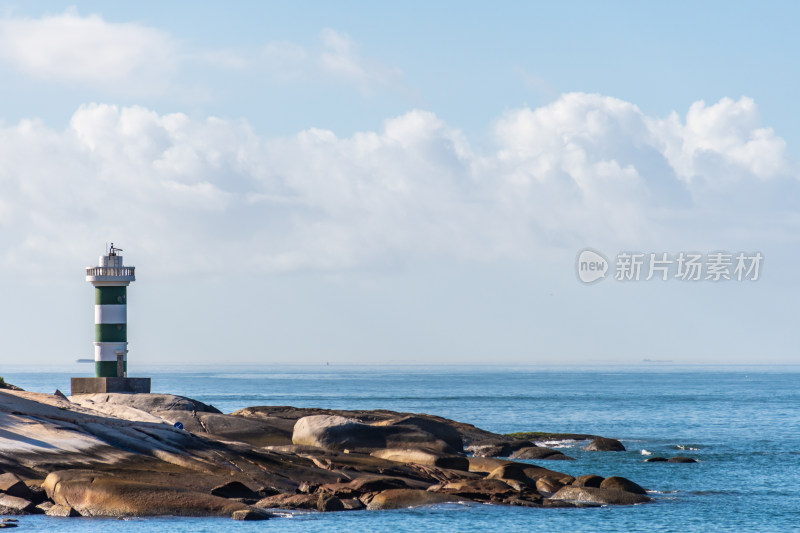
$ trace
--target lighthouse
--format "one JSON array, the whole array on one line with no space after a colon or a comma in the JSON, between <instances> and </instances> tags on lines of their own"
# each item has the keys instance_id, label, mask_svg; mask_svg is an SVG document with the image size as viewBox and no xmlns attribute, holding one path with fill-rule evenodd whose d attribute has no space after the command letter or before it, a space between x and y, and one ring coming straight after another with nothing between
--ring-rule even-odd
<instances>
[{"instance_id":1,"label":"lighthouse","mask_svg":"<svg viewBox=\"0 0 800 533\"><path fill-rule=\"evenodd\" d=\"M112 244L107 254L100 256L98 266L86 268L86 281L91 283L95 289L95 331L94 354L96 377L127 377L127 286L135 280L135 266L123 266L123 257L118 253L123 251Z\"/></svg>"},{"instance_id":2,"label":"lighthouse","mask_svg":"<svg viewBox=\"0 0 800 533\"><path fill-rule=\"evenodd\" d=\"M117 247L112 243L107 253L101 256L97 266L86 267L86 281L92 284L95 291L95 304L94 308L95 328L94 356L95 370L95 378L72 378L72 394L80 394L110 392L150 392L150 378L128 378L127 373L127 356L128 352L127 331L127 288L135 279L135 267L123 265L122 249Z\"/></svg>"}]
</instances>

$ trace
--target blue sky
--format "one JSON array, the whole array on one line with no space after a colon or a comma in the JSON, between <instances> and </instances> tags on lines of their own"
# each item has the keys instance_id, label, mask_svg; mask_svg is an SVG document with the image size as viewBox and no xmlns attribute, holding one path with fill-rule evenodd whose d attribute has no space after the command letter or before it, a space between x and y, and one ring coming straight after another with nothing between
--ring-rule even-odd
<instances>
[{"instance_id":1,"label":"blue sky","mask_svg":"<svg viewBox=\"0 0 800 533\"><path fill-rule=\"evenodd\" d=\"M795 363L794 328L800 188L798 182L797 72L796 3L503 2L307 3L240 2L222 5L208 2L0 2L0 291L0 317L9 327L0 344L4 362L24 357L56 364L92 354L92 294L80 275L112 239L139 270L130 298L130 364L203 362L312 363L635 363L647 358L686 363ZM620 252L762 252L764 269L756 282L602 282L584 287L576 277L576 256L586 246L613 258Z\"/></svg>"}]
</instances>

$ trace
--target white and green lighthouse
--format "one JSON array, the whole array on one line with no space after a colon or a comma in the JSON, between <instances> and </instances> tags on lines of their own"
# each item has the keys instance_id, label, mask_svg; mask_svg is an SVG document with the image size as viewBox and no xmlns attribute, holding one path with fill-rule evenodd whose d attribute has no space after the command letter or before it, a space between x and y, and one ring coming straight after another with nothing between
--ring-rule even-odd
<instances>
[{"instance_id":1,"label":"white and green lighthouse","mask_svg":"<svg viewBox=\"0 0 800 533\"><path fill-rule=\"evenodd\" d=\"M100 257L98 266L86 268L86 281L91 283L95 289L95 335L94 350L95 374L97 378L120 377L127 377L127 286L135 280L135 266L123 266L123 257L117 253L123 250L115 247L112 243L108 253Z\"/></svg>"}]
</instances>

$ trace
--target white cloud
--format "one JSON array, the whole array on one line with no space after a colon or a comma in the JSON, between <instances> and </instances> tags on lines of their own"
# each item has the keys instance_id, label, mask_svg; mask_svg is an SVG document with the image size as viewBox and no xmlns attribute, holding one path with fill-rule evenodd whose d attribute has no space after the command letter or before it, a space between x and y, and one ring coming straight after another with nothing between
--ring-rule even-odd
<instances>
[{"instance_id":1,"label":"white cloud","mask_svg":"<svg viewBox=\"0 0 800 533\"><path fill-rule=\"evenodd\" d=\"M543 253L607 243L634 245L673 233L704 237L745 230L751 240L774 234L774 217L797 218L796 207L782 213L753 199L751 190L797 193L798 181L785 178L793 164L786 157L783 141L759 124L754 104L746 99L693 105L683 122L675 114L665 119L646 116L634 104L603 96L573 92L542 108L510 110L495 124L496 148L477 150L463 134L428 111L413 111L386 121L381 130L340 137L328 130L310 129L284 139L261 139L244 120L192 119L182 114L161 115L145 108L87 104L76 111L67 129L58 131L31 120L0 128L0 261L6 269L50 268L53 258L82 261L95 256L99 243L115 239L141 262L161 264L161 273L191 270L218 273L234 270L281 271L303 269L342 270L411 256L456 258L465 261L530 260ZM751 205L751 217L720 222L720 207L698 191L713 190L714 196L742 194ZM182 262L162 260L180 248ZM744 181L751 187L743 193L736 187ZM739 181L724 179L733 171Z\"/></svg>"},{"instance_id":2,"label":"white cloud","mask_svg":"<svg viewBox=\"0 0 800 533\"><path fill-rule=\"evenodd\" d=\"M323 45L319 60L323 70L336 77L355 84L363 90L367 91L376 86L384 86L395 83L399 83L402 79L402 71L397 68L390 68L376 60L364 57L359 54L357 44L346 34L337 32L331 29L324 29L320 35Z\"/></svg>"},{"instance_id":3,"label":"white cloud","mask_svg":"<svg viewBox=\"0 0 800 533\"><path fill-rule=\"evenodd\" d=\"M132 23L115 23L106 21L99 15L80 16L74 10L62 14L45 16L41 18L7 18L0 20L0 58L29 75L43 80L104 87L119 88L132 84L141 89L148 84L162 82L176 66L176 46L172 38L159 30Z\"/></svg>"},{"instance_id":4,"label":"white cloud","mask_svg":"<svg viewBox=\"0 0 800 533\"><path fill-rule=\"evenodd\" d=\"M268 43L263 49L261 57L268 74L272 79L283 81L292 81L314 79L318 80L325 79L346 83L354 86L364 93L369 93L377 87L400 84L403 77L402 71L395 67L390 67L374 59L362 56L359 52L357 43L348 35L328 28L321 31L319 36L321 48L308 48L295 43L283 41Z\"/></svg>"}]
</instances>

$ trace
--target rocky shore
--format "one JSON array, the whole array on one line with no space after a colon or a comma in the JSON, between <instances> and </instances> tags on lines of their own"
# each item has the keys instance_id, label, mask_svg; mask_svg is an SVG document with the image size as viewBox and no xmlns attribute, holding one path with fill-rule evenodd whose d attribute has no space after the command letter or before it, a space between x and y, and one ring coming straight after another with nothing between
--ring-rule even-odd
<instances>
[{"instance_id":1,"label":"rocky shore","mask_svg":"<svg viewBox=\"0 0 800 533\"><path fill-rule=\"evenodd\" d=\"M251 407L226 415L211 406L183 397L161 394L100 394L69 397L4 389L0 393L0 516L44 513L54 516L225 516L243 520L267 519L280 509L331 511L394 509L451 502L472 502L533 507L568 507L611 504L626 505L651 502L643 487L622 477L572 476L525 461L569 461L571 457L523 438L495 434L468 424L430 415L384 411L347 411L286 407ZM621 442L592 435L577 435L592 441L586 449L609 451L623 449Z\"/></svg>"}]
</instances>

